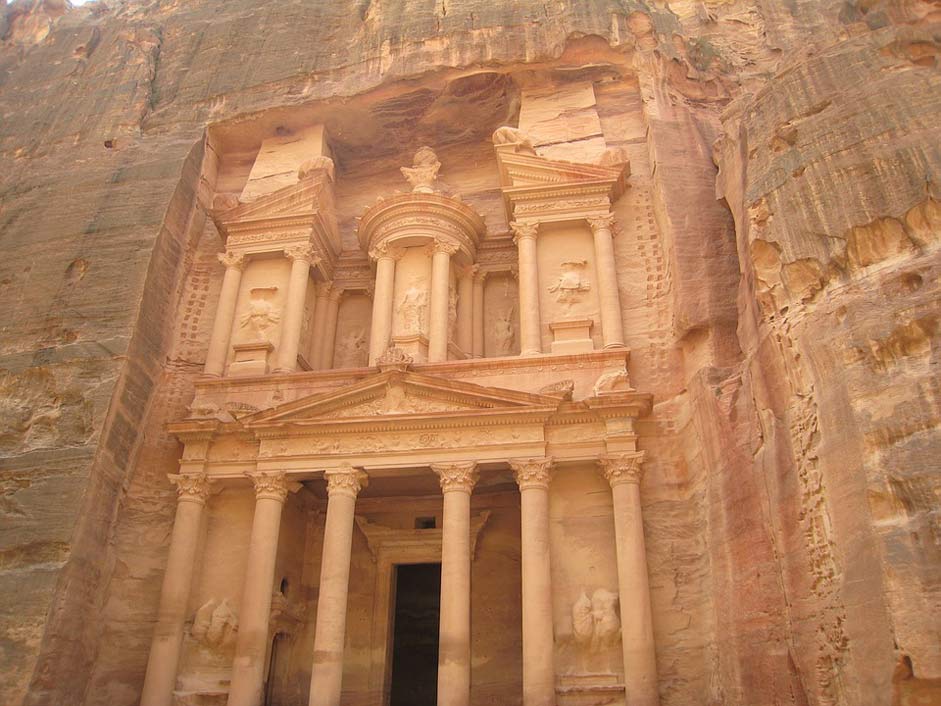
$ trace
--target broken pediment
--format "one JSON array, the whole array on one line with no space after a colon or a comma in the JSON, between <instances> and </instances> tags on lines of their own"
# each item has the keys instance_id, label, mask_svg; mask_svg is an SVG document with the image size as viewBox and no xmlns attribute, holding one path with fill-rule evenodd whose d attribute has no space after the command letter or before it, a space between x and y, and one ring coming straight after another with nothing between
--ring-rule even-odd
<instances>
[{"instance_id":1,"label":"broken pediment","mask_svg":"<svg viewBox=\"0 0 941 706\"><path fill-rule=\"evenodd\" d=\"M553 160L537 155L520 132L502 127L507 132L494 134L495 148L507 215L510 221L538 216L541 222L561 221L583 217L587 214L606 213L623 192L630 172L629 162L623 157L610 159L599 165Z\"/></svg>"},{"instance_id":2,"label":"broken pediment","mask_svg":"<svg viewBox=\"0 0 941 706\"><path fill-rule=\"evenodd\" d=\"M283 425L304 425L339 420L349 421L374 419L378 417L437 416L462 416L469 413L532 412L552 413L560 402L557 397L487 387L409 372L390 371L371 376L358 383L339 390L310 396L246 417L242 421L248 428L266 428Z\"/></svg>"}]
</instances>

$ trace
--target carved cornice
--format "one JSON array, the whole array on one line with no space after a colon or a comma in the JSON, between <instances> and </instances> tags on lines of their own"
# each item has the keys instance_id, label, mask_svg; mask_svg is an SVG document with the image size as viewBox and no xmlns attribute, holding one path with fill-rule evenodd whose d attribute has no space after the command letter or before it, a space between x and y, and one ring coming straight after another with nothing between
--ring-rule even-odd
<instances>
[{"instance_id":1,"label":"carved cornice","mask_svg":"<svg viewBox=\"0 0 941 706\"><path fill-rule=\"evenodd\" d=\"M209 488L211 481L205 473L187 473L183 474L168 474L167 477L171 483L177 487L178 502L192 502L201 505L205 505L209 495Z\"/></svg>"},{"instance_id":2,"label":"carved cornice","mask_svg":"<svg viewBox=\"0 0 941 706\"><path fill-rule=\"evenodd\" d=\"M245 254L231 251L217 254L217 260L227 268L225 269L234 268L241 271L243 269L246 262Z\"/></svg>"},{"instance_id":3,"label":"carved cornice","mask_svg":"<svg viewBox=\"0 0 941 706\"><path fill-rule=\"evenodd\" d=\"M542 458L516 459L509 460L509 464L513 471L517 483L521 491L534 488L548 489L554 460L550 457Z\"/></svg>"},{"instance_id":4,"label":"carved cornice","mask_svg":"<svg viewBox=\"0 0 941 706\"><path fill-rule=\"evenodd\" d=\"M342 464L339 468L325 470L324 475L327 482L327 490L328 496L339 495L355 498L358 494L368 483L368 476L363 470L355 468L348 464Z\"/></svg>"},{"instance_id":5,"label":"carved cornice","mask_svg":"<svg viewBox=\"0 0 941 706\"><path fill-rule=\"evenodd\" d=\"M479 477L476 461L446 464L435 464L430 467L438 476L443 493L458 492L471 493Z\"/></svg>"},{"instance_id":6,"label":"carved cornice","mask_svg":"<svg viewBox=\"0 0 941 706\"><path fill-rule=\"evenodd\" d=\"M615 216L611 213L602 215L585 217L592 231L596 232L600 230L607 230L610 234L613 230L615 222Z\"/></svg>"},{"instance_id":7,"label":"carved cornice","mask_svg":"<svg viewBox=\"0 0 941 706\"><path fill-rule=\"evenodd\" d=\"M251 479L253 483L255 492L256 500L265 499L271 499L283 503L287 496L289 490L285 472L283 471L249 471L244 474Z\"/></svg>"},{"instance_id":8,"label":"carved cornice","mask_svg":"<svg viewBox=\"0 0 941 706\"><path fill-rule=\"evenodd\" d=\"M601 457L598 462L604 476L612 487L624 483L639 484L643 474L642 465L645 455L645 451L617 454L611 454Z\"/></svg>"},{"instance_id":9,"label":"carved cornice","mask_svg":"<svg viewBox=\"0 0 941 706\"><path fill-rule=\"evenodd\" d=\"M539 224L534 222L518 222L514 221L509 224L511 229L514 234L513 239L514 244L517 244L521 240L529 238L534 239L537 237Z\"/></svg>"},{"instance_id":10,"label":"carved cornice","mask_svg":"<svg viewBox=\"0 0 941 706\"><path fill-rule=\"evenodd\" d=\"M310 245L294 245L283 248L286 257L293 261L296 260L306 261L309 265L318 265L323 259L316 254Z\"/></svg>"}]
</instances>

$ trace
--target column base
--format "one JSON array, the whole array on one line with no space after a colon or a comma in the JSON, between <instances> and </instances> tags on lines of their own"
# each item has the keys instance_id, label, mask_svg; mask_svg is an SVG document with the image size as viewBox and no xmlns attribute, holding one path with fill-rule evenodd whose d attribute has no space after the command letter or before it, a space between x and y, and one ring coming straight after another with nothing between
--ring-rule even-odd
<instances>
[{"instance_id":1,"label":"column base","mask_svg":"<svg viewBox=\"0 0 941 706\"><path fill-rule=\"evenodd\" d=\"M604 345L602 350L627 349L626 344L618 342L619 343L609 343Z\"/></svg>"},{"instance_id":2,"label":"column base","mask_svg":"<svg viewBox=\"0 0 941 706\"><path fill-rule=\"evenodd\" d=\"M520 356L537 356L542 355L542 350L528 350L526 351L521 351Z\"/></svg>"}]
</instances>

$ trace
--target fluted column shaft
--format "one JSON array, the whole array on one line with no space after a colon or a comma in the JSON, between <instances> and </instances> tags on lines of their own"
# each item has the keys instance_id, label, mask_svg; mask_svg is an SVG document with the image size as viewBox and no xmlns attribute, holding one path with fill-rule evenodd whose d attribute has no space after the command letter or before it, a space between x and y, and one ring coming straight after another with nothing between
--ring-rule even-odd
<instances>
[{"instance_id":1,"label":"fluted column shaft","mask_svg":"<svg viewBox=\"0 0 941 706\"><path fill-rule=\"evenodd\" d=\"M520 327L521 355L539 355L542 349L538 281L537 248L536 243L538 223L514 223L510 224L515 234L514 239L518 249L519 277Z\"/></svg>"},{"instance_id":2,"label":"fluted column shaft","mask_svg":"<svg viewBox=\"0 0 941 706\"><path fill-rule=\"evenodd\" d=\"M219 261L226 267L218 302L204 368L205 375L223 376L227 356L243 268L245 259L243 254L228 252L218 254Z\"/></svg>"},{"instance_id":3,"label":"fluted column shaft","mask_svg":"<svg viewBox=\"0 0 941 706\"><path fill-rule=\"evenodd\" d=\"M470 496L477 479L476 462L435 465L431 468L439 477L444 497L442 531L441 587L439 625L439 655L437 697L437 706L468 706L470 699L470 605L471 554L470 539Z\"/></svg>"},{"instance_id":4,"label":"fluted column shaft","mask_svg":"<svg viewBox=\"0 0 941 706\"><path fill-rule=\"evenodd\" d=\"M510 462L520 489L521 499L522 618L523 658L523 706L556 706L554 661L554 645L549 536L549 486L552 463L552 458L518 459Z\"/></svg>"},{"instance_id":5,"label":"fluted column shaft","mask_svg":"<svg viewBox=\"0 0 941 706\"><path fill-rule=\"evenodd\" d=\"M478 270L474 276L473 281L473 318L472 341L472 352L474 358L484 358L484 285L488 272Z\"/></svg>"},{"instance_id":6,"label":"fluted column shaft","mask_svg":"<svg viewBox=\"0 0 941 706\"><path fill-rule=\"evenodd\" d=\"M269 623L282 510L287 494L287 486L284 472L259 472L248 473L254 484L256 500L239 614L239 628L227 706L261 706L264 696L264 676L269 637Z\"/></svg>"},{"instance_id":7,"label":"fluted column shaft","mask_svg":"<svg viewBox=\"0 0 941 706\"><path fill-rule=\"evenodd\" d=\"M599 295L604 349L624 347L622 314L619 296L612 228L614 221L613 213L604 216L592 217L587 219L593 233L596 270L599 283Z\"/></svg>"},{"instance_id":8,"label":"fluted column shaft","mask_svg":"<svg viewBox=\"0 0 941 706\"><path fill-rule=\"evenodd\" d=\"M369 357L368 364L373 367L389 345L392 327L394 286L396 261L403 251L401 249L387 246L380 246L370 251L370 255L377 263L371 327Z\"/></svg>"},{"instance_id":9,"label":"fluted column shaft","mask_svg":"<svg viewBox=\"0 0 941 706\"><path fill-rule=\"evenodd\" d=\"M441 362L447 360L448 348L448 314L450 299L450 258L457 250L457 246L442 240L436 240L433 246L430 303L428 362Z\"/></svg>"},{"instance_id":10,"label":"fluted column shaft","mask_svg":"<svg viewBox=\"0 0 941 706\"><path fill-rule=\"evenodd\" d=\"M338 317L340 304L344 291L334 286L329 295L326 314L325 329L323 336L322 369L331 369L333 365Z\"/></svg>"},{"instance_id":11,"label":"fluted column shaft","mask_svg":"<svg viewBox=\"0 0 941 706\"><path fill-rule=\"evenodd\" d=\"M339 706L341 694L349 577L356 496L366 482L366 473L348 466L326 472L328 499L323 545L315 632L314 651L309 698L309 706Z\"/></svg>"},{"instance_id":12,"label":"fluted column shaft","mask_svg":"<svg viewBox=\"0 0 941 706\"><path fill-rule=\"evenodd\" d=\"M166 569L163 580L157 617L141 698L141 706L171 706L176 680L196 555L203 512L208 495L209 481L204 473L167 476L178 488L178 498Z\"/></svg>"},{"instance_id":13,"label":"fluted column shaft","mask_svg":"<svg viewBox=\"0 0 941 706\"><path fill-rule=\"evenodd\" d=\"M622 641L627 703L633 706L659 706L659 700L650 595L647 568L639 485L642 473L643 451L605 456L600 462L602 470L612 489L619 585L619 597L622 631Z\"/></svg>"},{"instance_id":14,"label":"fluted column shaft","mask_svg":"<svg viewBox=\"0 0 941 706\"><path fill-rule=\"evenodd\" d=\"M292 260L291 269L282 324L276 372L292 372L296 370L298 353L309 278L310 265L317 262L309 245L285 249L285 254Z\"/></svg>"},{"instance_id":15,"label":"fluted column shaft","mask_svg":"<svg viewBox=\"0 0 941 706\"><path fill-rule=\"evenodd\" d=\"M314 314L312 341L312 358L310 362L312 369L317 370L323 369L324 349L324 342L327 320L327 313L329 306L329 299L332 289L332 282L322 282L317 285L316 290L317 295Z\"/></svg>"},{"instance_id":16,"label":"fluted column shaft","mask_svg":"<svg viewBox=\"0 0 941 706\"><path fill-rule=\"evenodd\" d=\"M474 278L477 270L476 266L465 268L458 281L457 343L464 355L470 358L473 354L474 296Z\"/></svg>"}]
</instances>

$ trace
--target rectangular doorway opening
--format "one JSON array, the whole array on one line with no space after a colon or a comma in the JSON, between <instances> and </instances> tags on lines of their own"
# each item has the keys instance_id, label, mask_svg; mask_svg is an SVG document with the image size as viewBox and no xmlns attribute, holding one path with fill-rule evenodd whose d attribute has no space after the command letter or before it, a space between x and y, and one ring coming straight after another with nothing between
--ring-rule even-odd
<instances>
[{"instance_id":1,"label":"rectangular doorway opening","mask_svg":"<svg viewBox=\"0 0 941 706\"><path fill-rule=\"evenodd\" d=\"M395 601L393 617L392 667L389 706L436 706L441 572L441 563L402 564L395 567Z\"/></svg>"}]
</instances>

